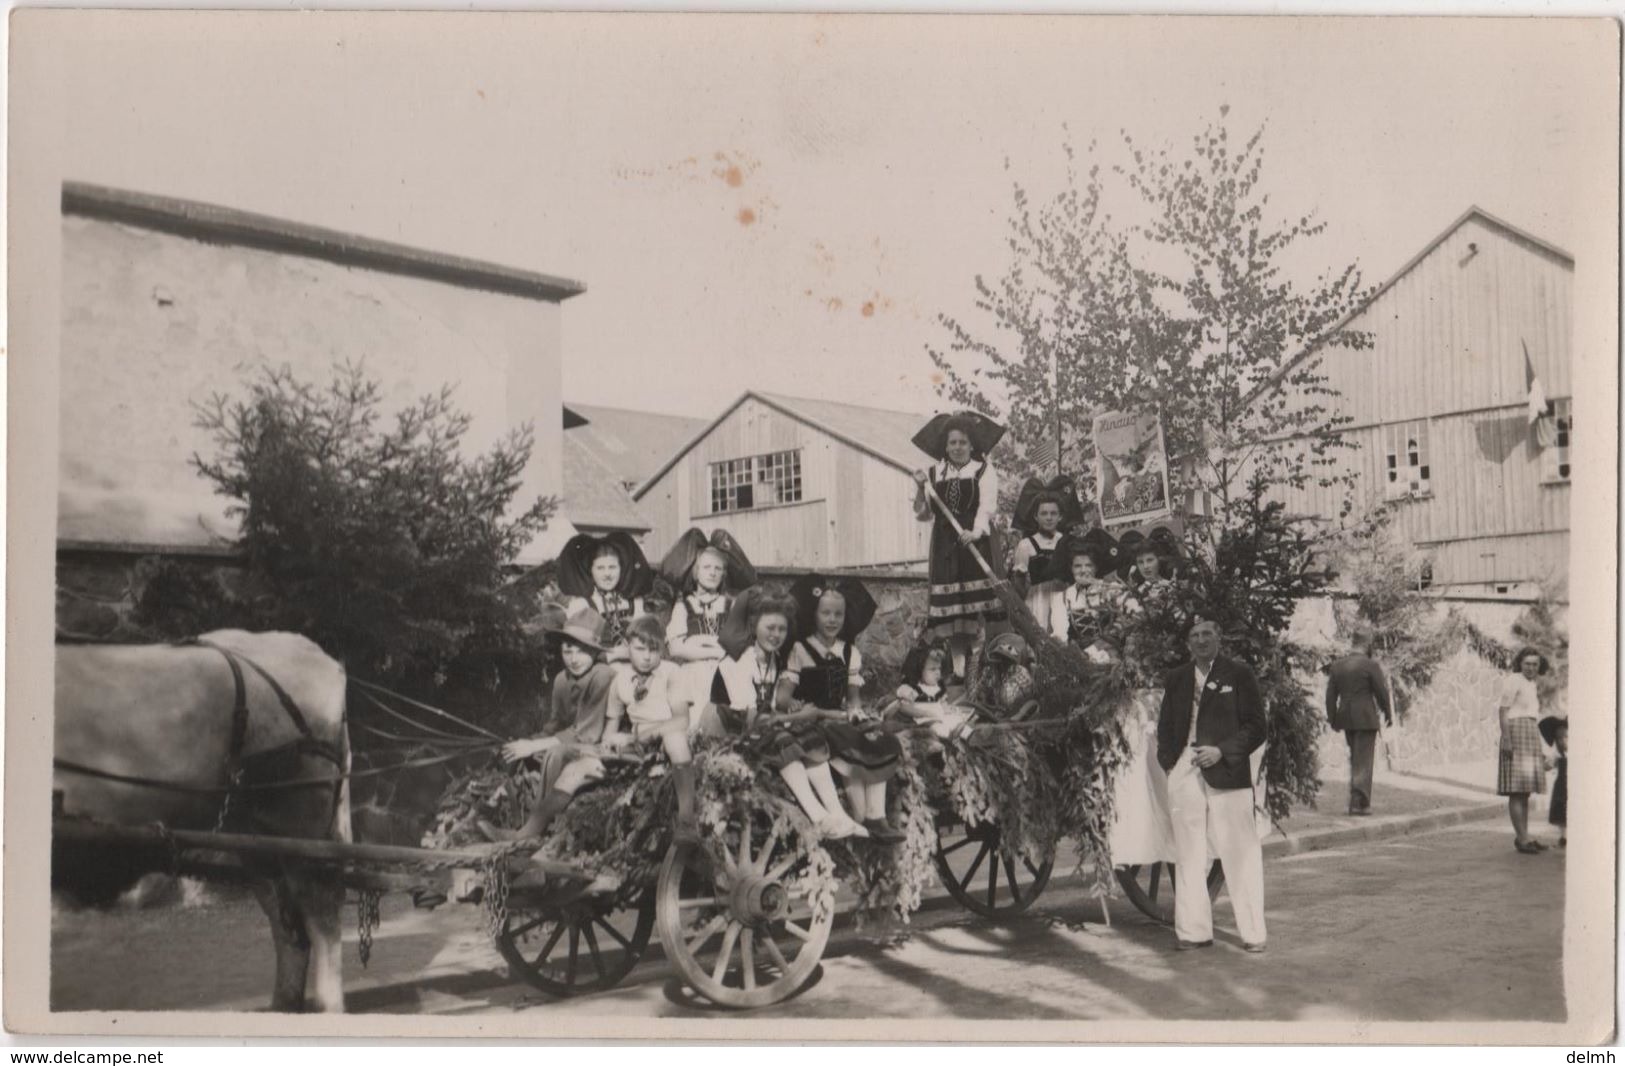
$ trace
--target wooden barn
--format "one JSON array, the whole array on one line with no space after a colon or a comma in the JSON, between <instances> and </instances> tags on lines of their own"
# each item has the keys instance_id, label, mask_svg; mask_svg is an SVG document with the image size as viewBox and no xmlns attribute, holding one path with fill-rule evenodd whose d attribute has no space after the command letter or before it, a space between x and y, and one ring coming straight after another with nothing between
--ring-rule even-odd
<instances>
[{"instance_id":1,"label":"wooden barn","mask_svg":"<svg viewBox=\"0 0 1625 1066\"><path fill-rule=\"evenodd\" d=\"M1346 324L1373 335L1369 350L1306 351L1297 362L1319 355L1340 409L1354 420L1345 430L1359 446L1340 460L1356 473L1355 512L1379 500L1399 501L1398 528L1430 559L1432 589L1451 596L1531 596L1540 580L1567 575L1569 550L1573 259L1568 253L1475 207L1450 225L1378 289L1371 301ZM1313 488L1287 499L1290 507L1336 521L1345 498L1342 488ZM1530 421L1531 389L1541 389L1549 403L1543 420Z\"/></svg>"},{"instance_id":2,"label":"wooden barn","mask_svg":"<svg viewBox=\"0 0 1625 1066\"><path fill-rule=\"evenodd\" d=\"M663 552L689 526L729 529L758 566L924 570L930 525L915 520L910 504L914 490L911 473L928 461L911 443L911 437L930 416L748 391L678 449L633 493L653 527L646 543Z\"/></svg>"}]
</instances>

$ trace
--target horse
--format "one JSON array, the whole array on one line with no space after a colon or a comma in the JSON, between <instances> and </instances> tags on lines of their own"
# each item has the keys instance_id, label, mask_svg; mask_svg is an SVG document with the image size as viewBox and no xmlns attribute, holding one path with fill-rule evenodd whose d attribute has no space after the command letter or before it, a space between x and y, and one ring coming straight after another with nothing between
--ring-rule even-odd
<instances>
[{"instance_id":1,"label":"horse","mask_svg":"<svg viewBox=\"0 0 1625 1066\"><path fill-rule=\"evenodd\" d=\"M58 645L55 664L54 801L61 814L124 826L159 824L167 828L288 836L348 843L352 841L348 781L350 754L345 719L346 676L343 667L305 637L288 633L221 630L175 645ZM343 1011L341 912L345 892L336 872L290 861L243 858L243 870L271 926L276 962L272 1011ZM53 848L52 889L91 903L109 901L153 866L152 858L58 841Z\"/></svg>"}]
</instances>

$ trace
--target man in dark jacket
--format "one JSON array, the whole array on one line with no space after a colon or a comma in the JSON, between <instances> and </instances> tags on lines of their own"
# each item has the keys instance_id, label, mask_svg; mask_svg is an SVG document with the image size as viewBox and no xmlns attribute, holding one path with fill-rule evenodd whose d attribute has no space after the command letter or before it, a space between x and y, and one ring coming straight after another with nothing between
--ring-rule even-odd
<instances>
[{"instance_id":1,"label":"man in dark jacket","mask_svg":"<svg viewBox=\"0 0 1625 1066\"><path fill-rule=\"evenodd\" d=\"M1172 669L1164 678L1164 694L1158 722L1158 762L1168 775L1168 794L1180 887L1175 896L1174 928L1181 951L1213 945L1211 900L1203 888L1210 853L1222 863L1238 930L1249 953L1265 950L1262 850L1255 823L1251 753L1264 743L1267 723L1257 680L1246 665L1219 654L1220 639L1218 623L1198 615L1190 624L1187 639L1193 662Z\"/></svg>"},{"instance_id":2,"label":"man in dark jacket","mask_svg":"<svg viewBox=\"0 0 1625 1066\"><path fill-rule=\"evenodd\" d=\"M1374 636L1366 629L1356 634L1354 652L1331 663L1325 699L1328 722L1334 728L1344 732L1350 755L1349 815L1365 816L1371 814L1375 746L1379 728L1383 721L1391 727L1392 719L1388 683L1380 666L1370 655Z\"/></svg>"}]
</instances>

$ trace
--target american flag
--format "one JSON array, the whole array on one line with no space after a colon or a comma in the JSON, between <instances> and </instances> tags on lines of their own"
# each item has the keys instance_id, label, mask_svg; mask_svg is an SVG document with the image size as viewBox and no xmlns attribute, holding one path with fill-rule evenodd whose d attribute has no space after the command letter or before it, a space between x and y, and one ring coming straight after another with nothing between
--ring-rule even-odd
<instances>
[{"instance_id":1,"label":"american flag","mask_svg":"<svg viewBox=\"0 0 1625 1066\"><path fill-rule=\"evenodd\" d=\"M1027 452L1028 463L1035 469L1042 469L1053 464L1058 467L1058 447L1053 438L1041 441L1029 448Z\"/></svg>"}]
</instances>

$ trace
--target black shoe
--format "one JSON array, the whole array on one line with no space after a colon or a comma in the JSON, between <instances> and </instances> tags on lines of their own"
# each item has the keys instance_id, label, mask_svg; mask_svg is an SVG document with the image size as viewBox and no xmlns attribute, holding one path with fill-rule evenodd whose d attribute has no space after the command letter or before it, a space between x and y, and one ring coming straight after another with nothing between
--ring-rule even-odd
<instances>
[{"instance_id":1,"label":"black shoe","mask_svg":"<svg viewBox=\"0 0 1625 1066\"><path fill-rule=\"evenodd\" d=\"M899 844L906 839L906 834L894 828L883 819L866 819L862 824L869 832L870 836L876 843L886 846Z\"/></svg>"},{"instance_id":2,"label":"black shoe","mask_svg":"<svg viewBox=\"0 0 1625 1066\"><path fill-rule=\"evenodd\" d=\"M1178 951L1188 951L1212 947L1214 942L1211 938L1206 940L1195 942L1183 940L1178 940L1176 946Z\"/></svg>"},{"instance_id":3,"label":"black shoe","mask_svg":"<svg viewBox=\"0 0 1625 1066\"><path fill-rule=\"evenodd\" d=\"M1348 812L1348 816L1363 817L1372 815L1372 811L1367 808L1358 808L1360 809L1351 808Z\"/></svg>"},{"instance_id":4,"label":"black shoe","mask_svg":"<svg viewBox=\"0 0 1625 1066\"><path fill-rule=\"evenodd\" d=\"M1537 845L1533 841L1525 842L1519 842L1515 841L1514 846L1517 851L1524 854L1539 854L1543 849Z\"/></svg>"},{"instance_id":5,"label":"black shoe","mask_svg":"<svg viewBox=\"0 0 1625 1066\"><path fill-rule=\"evenodd\" d=\"M419 888L411 890L410 894L414 907L431 911L448 901L446 894L432 889Z\"/></svg>"},{"instance_id":6,"label":"black shoe","mask_svg":"<svg viewBox=\"0 0 1625 1066\"><path fill-rule=\"evenodd\" d=\"M1266 944L1263 942L1255 943L1244 943L1243 948L1247 953L1260 954L1266 952Z\"/></svg>"}]
</instances>

